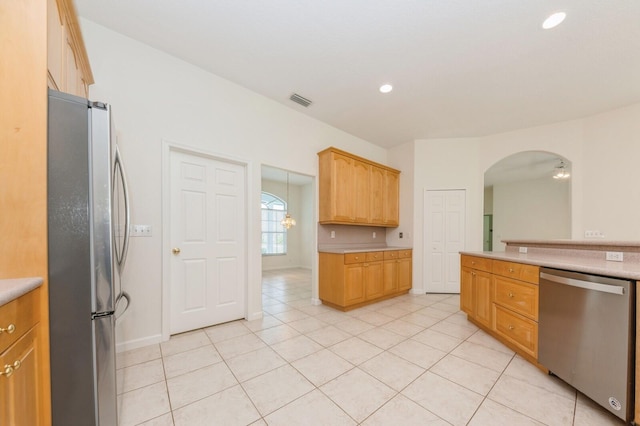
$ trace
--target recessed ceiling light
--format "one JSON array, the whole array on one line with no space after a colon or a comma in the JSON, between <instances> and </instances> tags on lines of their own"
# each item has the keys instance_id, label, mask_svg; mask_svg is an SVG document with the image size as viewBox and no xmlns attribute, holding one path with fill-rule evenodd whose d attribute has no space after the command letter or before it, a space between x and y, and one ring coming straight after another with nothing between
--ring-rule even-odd
<instances>
[{"instance_id":1,"label":"recessed ceiling light","mask_svg":"<svg viewBox=\"0 0 640 426\"><path fill-rule=\"evenodd\" d=\"M542 26L545 29L550 29L555 27L561 23L563 22L566 17L566 13L564 12L556 12L548 17L543 23Z\"/></svg>"},{"instance_id":2,"label":"recessed ceiling light","mask_svg":"<svg viewBox=\"0 0 640 426\"><path fill-rule=\"evenodd\" d=\"M381 93L388 93L392 91L393 89L392 85L388 84L383 84L379 89Z\"/></svg>"}]
</instances>

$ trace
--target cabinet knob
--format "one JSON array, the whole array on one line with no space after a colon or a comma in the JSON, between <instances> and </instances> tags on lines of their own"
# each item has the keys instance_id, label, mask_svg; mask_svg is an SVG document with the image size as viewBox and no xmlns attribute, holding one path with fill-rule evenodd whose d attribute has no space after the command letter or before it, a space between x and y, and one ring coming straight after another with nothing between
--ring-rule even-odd
<instances>
[{"instance_id":1,"label":"cabinet knob","mask_svg":"<svg viewBox=\"0 0 640 426\"><path fill-rule=\"evenodd\" d=\"M7 378L12 376L15 371L19 369L21 365L21 361L20 360L16 360L13 364L6 364L4 367L4 371L0 371L0 376L5 375Z\"/></svg>"},{"instance_id":2,"label":"cabinet knob","mask_svg":"<svg viewBox=\"0 0 640 426\"><path fill-rule=\"evenodd\" d=\"M515 295L511 292L509 292L508 297L513 298L514 296Z\"/></svg>"},{"instance_id":3,"label":"cabinet knob","mask_svg":"<svg viewBox=\"0 0 640 426\"><path fill-rule=\"evenodd\" d=\"M476 265L474 264L477 262L473 261L471 263L472 265Z\"/></svg>"},{"instance_id":4,"label":"cabinet knob","mask_svg":"<svg viewBox=\"0 0 640 426\"><path fill-rule=\"evenodd\" d=\"M509 268L509 272L512 273L514 272L514 269L513 268Z\"/></svg>"},{"instance_id":5,"label":"cabinet knob","mask_svg":"<svg viewBox=\"0 0 640 426\"><path fill-rule=\"evenodd\" d=\"M0 327L0 334L2 334L4 332L11 334L15 331L16 328L14 324L9 324L7 328L4 328Z\"/></svg>"},{"instance_id":6,"label":"cabinet knob","mask_svg":"<svg viewBox=\"0 0 640 426\"><path fill-rule=\"evenodd\" d=\"M509 330L513 330L514 328L514 326L510 324L509 323L508 328Z\"/></svg>"},{"instance_id":7,"label":"cabinet knob","mask_svg":"<svg viewBox=\"0 0 640 426\"><path fill-rule=\"evenodd\" d=\"M173 254L176 255L180 254L181 250L180 248L176 247L177 248L173 248L172 251Z\"/></svg>"},{"instance_id":8,"label":"cabinet knob","mask_svg":"<svg viewBox=\"0 0 640 426\"><path fill-rule=\"evenodd\" d=\"M360 258L357 256L356 255L355 260L358 260Z\"/></svg>"}]
</instances>

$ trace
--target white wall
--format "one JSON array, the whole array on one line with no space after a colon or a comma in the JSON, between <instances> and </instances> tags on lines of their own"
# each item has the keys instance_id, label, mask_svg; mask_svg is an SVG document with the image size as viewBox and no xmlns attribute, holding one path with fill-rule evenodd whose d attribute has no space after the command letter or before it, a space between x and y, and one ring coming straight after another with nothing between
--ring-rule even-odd
<instances>
[{"instance_id":1,"label":"white wall","mask_svg":"<svg viewBox=\"0 0 640 426\"><path fill-rule=\"evenodd\" d=\"M133 299L130 309L121 319L118 328L118 351L161 341L162 337L162 315L163 261L168 255L163 248L162 185L163 173L163 140L245 162L248 170L248 209L249 213L247 315L251 319L261 316L261 262L260 215L261 165L265 164L311 176L317 176L317 152L333 146L382 163L386 163L386 150L348 134L159 51L81 18L82 30L96 83L90 89L91 99L112 103L118 130L119 140L129 178L132 198L132 223L153 225L153 237L133 238L123 282ZM317 297L317 280L313 289ZM317 222L316 213L312 221Z\"/></svg>"},{"instance_id":2,"label":"white wall","mask_svg":"<svg viewBox=\"0 0 640 426\"><path fill-rule=\"evenodd\" d=\"M576 120L514 131L480 138L436 140L415 140L414 159L407 160L415 163L413 197L414 208L413 225L414 243L414 259L423 259L423 192L427 189L467 189L467 220L466 251L482 251L483 184L485 171L498 161L510 155L524 151L545 151L558 154L571 162L571 238L582 239L586 230L599 230L605 233L607 240L640 240L640 223L637 218L640 210L640 191L635 187L640 180L640 168L637 164L640 153L640 103L631 106ZM423 274L421 262L414 262L414 286L421 282ZM422 289L415 287L416 293Z\"/></svg>"},{"instance_id":3,"label":"white wall","mask_svg":"<svg viewBox=\"0 0 640 426\"><path fill-rule=\"evenodd\" d=\"M577 206L582 212L582 226L579 231L582 236L585 230L598 230L604 233L607 240L640 240L640 191L638 187L640 183L640 103L631 106L595 116L585 120L584 131L584 156L583 160L585 171L582 178L584 190L582 203Z\"/></svg>"},{"instance_id":4,"label":"white wall","mask_svg":"<svg viewBox=\"0 0 640 426\"><path fill-rule=\"evenodd\" d=\"M506 239L566 239L571 238L571 223L570 180L556 180L550 175L544 178L497 184L493 186L493 251L505 251L505 244L500 241Z\"/></svg>"}]
</instances>

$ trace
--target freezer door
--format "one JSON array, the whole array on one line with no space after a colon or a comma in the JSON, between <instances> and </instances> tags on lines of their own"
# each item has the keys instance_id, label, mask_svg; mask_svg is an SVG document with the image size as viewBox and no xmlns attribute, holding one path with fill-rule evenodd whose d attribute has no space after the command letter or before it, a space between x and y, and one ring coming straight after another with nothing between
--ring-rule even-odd
<instances>
[{"instance_id":1,"label":"freezer door","mask_svg":"<svg viewBox=\"0 0 640 426\"><path fill-rule=\"evenodd\" d=\"M94 313L114 312L115 308L115 299L116 295L113 264L112 213L112 158L110 113L106 105L93 103L91 107L91 111L90 168L91 180L90 195L92 231L92 244L91 244L93 268L92 290L93 294L93 304L92 308Z\"/></svg>"},{"instance_id":2,"label":"freezer door","mask_svg":"<svg viewBox=\"0 0 640 426\"><path fill-rule=\"evenodd\" d=\"M117 416L116 362L115 347L115 319L113 314L108 316L98 317L93 320L93 331L95 366L95 395L97 419L97 425L102 426L117 426Z\"/></svg>"}]
</instances>

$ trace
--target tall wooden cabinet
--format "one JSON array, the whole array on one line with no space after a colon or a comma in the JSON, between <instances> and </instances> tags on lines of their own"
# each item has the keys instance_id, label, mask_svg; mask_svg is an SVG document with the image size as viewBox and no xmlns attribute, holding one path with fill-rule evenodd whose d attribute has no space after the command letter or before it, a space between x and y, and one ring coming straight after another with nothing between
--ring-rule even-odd
<instances>
[{"instance_id":1,"label":"tall wooden cabinet","mask_svg":"<svg viewBox=\"0 0 640 426\"><path fill-rule=\"evenodd\" d=\"M319 188L320 202L319 215L321 224L347 224L392 227L397 227L399 223L399 171L334 148L329 148L319 153Z\"/></svg>"},{"instance_id":2,"label":"tall wooden cabinet","mask_svg":"<svg viewBox=\"0 0 640 426\"><path fill-rule=\"evenodd\" d=\"M23 393L28 383L33 383L30 357L20 373L29 372L15 377L26 381L24 385L17 381L12 405L15 411L27 407L33 415L25 425L50 425L49 344L47 234L47 86L55 84L61 90L79 94L92 80L71 0L20 0L0 2L0 50L3 58L0 62L0 180L0 260L0 278L42 277L44 281L37 294L40 323L37 330L25 335L26 349L15 349L22 354L31 354L29 347L33 341L34 349L43 355L36 364L41 373L35 377L37 393ZM75 76L68 65L75 62ZM16 424L1 418L0 424ZM75 55L73 60L65 49L70 49ZM7 411L2 407L0 417Z\"/></svg>"}]
</instances>

